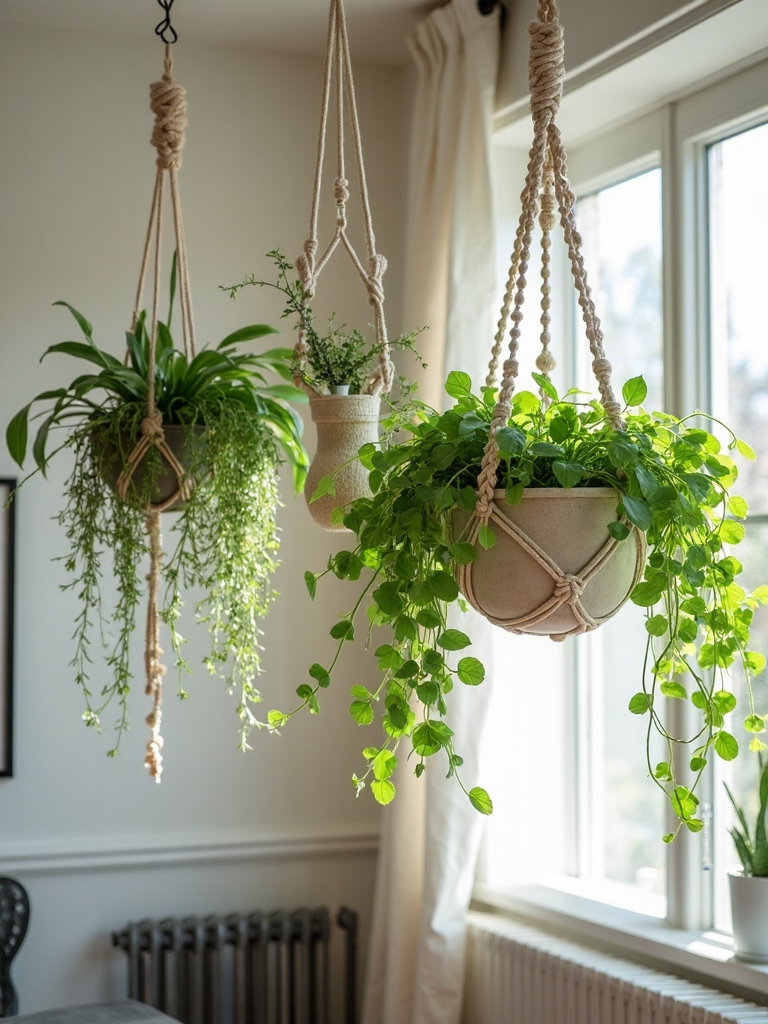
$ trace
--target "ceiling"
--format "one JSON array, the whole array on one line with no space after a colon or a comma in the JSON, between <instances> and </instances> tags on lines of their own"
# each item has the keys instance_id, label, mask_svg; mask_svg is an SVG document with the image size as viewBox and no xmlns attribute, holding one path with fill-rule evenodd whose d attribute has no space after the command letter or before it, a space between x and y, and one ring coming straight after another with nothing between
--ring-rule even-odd
<instances>
[{"instance_id":1,"label":"ceiling","mask_svg":"<svg viewBox=\"0 0 768 1024\"><path fill-rule=\"evenodd\" d=\"M173 9L173 23L182 38L198 41L240 45L288 53L319 54L324 53L328 8L327 0L178 0ZM163 14L156 0L0 0L0 21L81 31L112 32L136 36L150 34ZM404 37L424 14L439 4L435 0L345 0L352 52L355 59L385 63L402 63L406 58Z\"/></svg>"}]
</instances>

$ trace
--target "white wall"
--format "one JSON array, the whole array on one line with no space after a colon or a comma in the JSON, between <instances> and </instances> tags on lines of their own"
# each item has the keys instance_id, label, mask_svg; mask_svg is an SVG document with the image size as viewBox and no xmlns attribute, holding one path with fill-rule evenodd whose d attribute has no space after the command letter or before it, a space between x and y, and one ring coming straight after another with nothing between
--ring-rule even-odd
<instances>
[{"instance_id":1,"label":"white wall","mask_svg":"<svg viewBox=\"0 0 768 1024\"><path fill-rule=\"evenodd\" d=\"M61 591L65 539L55 520L67 467L59 463L48 482L35 478L19 494L15 778L0 780L0 871L17 875L30 889L33 911L30 935L14 966L23 1012L121 995L124 962L109 950L109 931L144 916L345 902L361 911L367 928L380 818L369 794L356 801L350 781L368 737L347 716L348 688L377 671L365 651L351 651L319 718L296 720L280 738L258 733L247 756L237 752L234 702L199 668L187 686L192 698L182 704L167 696L164 721L165 769L162 785L153 785L142 768L147 703L138 684L132 698L133 727L117 760L104 757L111 739L87 731L80 720L82 700L69 667L75 598ZM33 394L71 379L74 366L62 356L37 363L48 344L76 336L65 312L50 303L64 297L94 321L97 342L118 354L130 313L154 170L147 85L160 75L162 52L150 32L146 41L4 25L0 41L0 420L3 424ZM264 252L277 245L292 257L300 250L308 215L321 71L320 61L183 43L176 50L176 76L188 89L190 123L181 180L199 340L213 343L244 322L279 322L279 297L255 290L232 302L217 288L250 272L271 276ZM326 631L350 601L342 586L328 583L314 607L303 589L302 571L321 568L338 540L321 532L286 488L281 518L283 563L275 582L282 595L265 625L265 707L286 707L312 660L327 661L331 643ZM404 132L400 68L361 66L357 81L380 250L391 257L387 280L392 330L399 328ZM329 269L317 308L352 323L368 323L369 311L350 272ZM187 622L190 661L199 664L208 636ZM0 452L0 475L15 474L5 450ZM108 678L98 665L95 680Z\"/></svg>"}]
</instances>

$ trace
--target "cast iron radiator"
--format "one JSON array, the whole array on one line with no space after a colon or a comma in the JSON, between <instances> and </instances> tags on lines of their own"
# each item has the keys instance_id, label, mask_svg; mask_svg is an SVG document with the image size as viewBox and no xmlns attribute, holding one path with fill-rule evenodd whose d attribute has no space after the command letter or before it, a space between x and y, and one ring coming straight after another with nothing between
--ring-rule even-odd
<instances>
[{"instance_id":1,"label":"cast iron radiator","mask_svg":"<svg viewBox=\"0 0 768 1024\"><path fill-rule=\"evenodd\" d=\"M163 1011L186 1024L330 1024L329 999L329 945L332 926L327 908L282 912L238 914L132 923L112 936L112 944L128 953L128 996ZM357 913L341 907L335 921L346 933L343 1024L356 1024L355 989Z\"/></svg>"}]
</instances>

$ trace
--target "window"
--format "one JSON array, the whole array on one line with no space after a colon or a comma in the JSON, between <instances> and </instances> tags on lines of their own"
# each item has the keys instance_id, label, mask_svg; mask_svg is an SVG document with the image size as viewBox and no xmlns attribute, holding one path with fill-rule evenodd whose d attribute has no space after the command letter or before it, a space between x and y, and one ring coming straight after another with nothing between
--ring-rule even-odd
<instances>
[{"instance_id":1,"label":"window","mask_svg":"<svg viewBox=\"0 0 768 1024\"><path fill-rule=\"evenodd\" d=\"M762 462L741 464L740 492L750 503L747 538L734 553L745 564L744 587L768 583L768 197L761 183L768 179L768 62L763 61L673 103L568 147L571 182L579 199L576 215L585 244L585 261L603 324L617 391L627 378L642 373L650 387L646 406L678 413L699 407L722 419L762 454ZM747 756L730 766L718 761L700 794L708 826L700 836L684 835L669 849L660 840L669 827L665 803L647 775L644 760L644 721L628 714L627 701L636 690L645 636L642 610L630 606L595 633L564 645L500 634L495 638L495 700L498 708L521 723L513 737L502 734L499 715L493 716L488 757L493 765L495 814L488 828L478 877L491 889L549 878L552 885L663 917L666 895L670 922L680 927L730 928L725 870L735 859L727 829L733 819L721 783L727 780L740 800L754 785L757 759ZM589 386L589 358L563 259L558 269L553 245L554 283L562 291L553 311L555 384ZM523 153L506 151L498 157L506 180L522 180ZM768 656L768 610L762 609L755 634L756 646ZM525 325L521 344L526 360L535 358L536 330ZM501 209L506 262L514 210ZM768 710L768 671L756 682L759 706ZM736 722L730 727L746 746L750 739ZM526 786L502 785L505 778L526 778ZM741 705L741 681L732 680Z\"/></svg>"}]
</instances>

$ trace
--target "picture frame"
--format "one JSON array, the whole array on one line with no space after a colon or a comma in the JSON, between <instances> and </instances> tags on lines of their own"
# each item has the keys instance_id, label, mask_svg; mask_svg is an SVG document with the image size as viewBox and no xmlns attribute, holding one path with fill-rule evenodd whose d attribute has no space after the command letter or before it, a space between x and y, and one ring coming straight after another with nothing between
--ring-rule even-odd
<instances>
[{"instance_id":1,"label":"picture frame","mask_svg":"<svg viewBox=\"0 0 768 1024\"><path fill-rule=\"evenodd\" d=\"M14 672L15 537L15 503L6 504L17 484L16 479L0 477L0 778L13 776L13 694Z\"/></svg>"}]
</instances>

